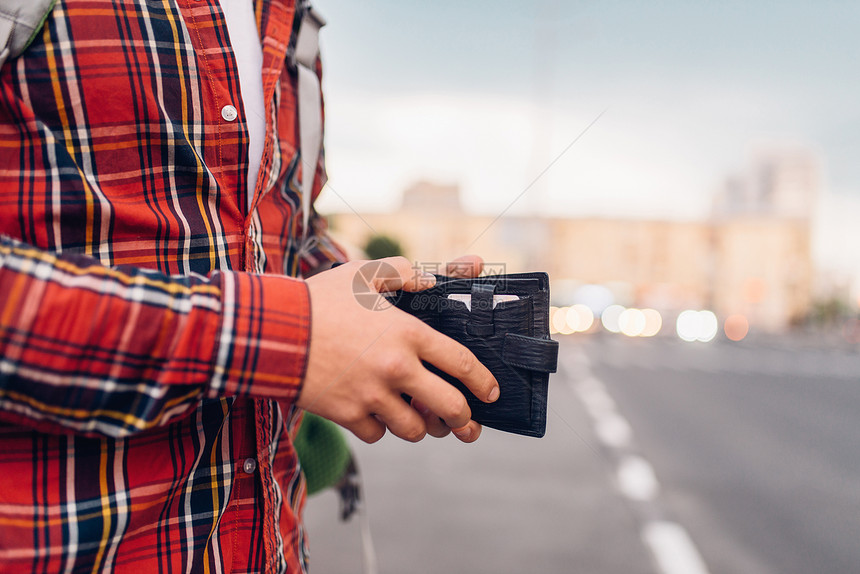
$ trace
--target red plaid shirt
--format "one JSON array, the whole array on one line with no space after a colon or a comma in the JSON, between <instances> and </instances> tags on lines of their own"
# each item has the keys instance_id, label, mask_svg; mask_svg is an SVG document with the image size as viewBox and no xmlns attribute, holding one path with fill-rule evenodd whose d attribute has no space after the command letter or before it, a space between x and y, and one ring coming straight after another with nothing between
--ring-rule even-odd
<instances>
[{"instance_id":1,"label":"red plaid shirt","mask_svg":"<svg viewBox=\"0 0 860 574\"><path fill-rule=\"evenodd\" d=\"M309 303L305 283L276 275L296 275L343 255L326 240L322 220L313 214L310 241L302 246L295 80L285 57L297 26L295 0L257 0L255 7L263 51L263 81L267 130L260 175L250 211L246 191L248 136L235 62L218 0L59 0L29 50L0 69L0 338L0 572L300 572L306 570L306 545L300 522L305 487L290 438L300 416L293 403L302 383L309 339ZM233 122L221 116L227 104L240 111ZM314 197L325 179L320 161Z\"/></svg>"}]
</instances>

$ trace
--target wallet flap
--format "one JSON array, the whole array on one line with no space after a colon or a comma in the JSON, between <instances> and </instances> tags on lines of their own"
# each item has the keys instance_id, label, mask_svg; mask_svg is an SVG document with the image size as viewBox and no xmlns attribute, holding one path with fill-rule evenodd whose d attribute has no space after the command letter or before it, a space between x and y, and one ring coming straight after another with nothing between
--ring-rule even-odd
<instances>
[{"instance_id":1,"label":"wallet flap","mask_svg":"<svg viewBox=\"0 0 860 574\"><path fill-rule=\"evenodd\" d=\"M503 350L503 360L508 364L534 371L546 373L555 373L557 369L558 342L554 340L529 337L513 333L506 333Z\"/></svg>"}]
</instances>

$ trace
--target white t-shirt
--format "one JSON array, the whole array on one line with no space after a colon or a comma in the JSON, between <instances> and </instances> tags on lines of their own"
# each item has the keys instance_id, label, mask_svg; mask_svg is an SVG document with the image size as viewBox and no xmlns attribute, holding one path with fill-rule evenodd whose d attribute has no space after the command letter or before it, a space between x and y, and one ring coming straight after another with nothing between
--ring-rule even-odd
<instances>
[{"instance_id":1,"label":"white t-shirt","mask_svg":"<svg viewBox=\"0 0 860 574\"><path fill-rule=\"evenodd\" d=\"M264 147L266 126L262 80L262 49L254 13L253 0L219 0L224 14L231 44L237 63L241 97L247 120L250 141L249 146L248 185L248 208L250 209L256 184Z\"/></svg>"}]
</instances>

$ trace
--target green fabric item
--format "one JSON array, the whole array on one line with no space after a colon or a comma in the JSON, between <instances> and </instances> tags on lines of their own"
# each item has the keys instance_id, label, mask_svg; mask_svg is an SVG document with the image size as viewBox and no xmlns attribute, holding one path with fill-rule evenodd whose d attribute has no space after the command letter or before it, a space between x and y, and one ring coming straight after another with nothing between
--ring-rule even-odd
<instances>
[{"instance_id":1,"label":"green fabric item","mask_svg":"<svg viewBox=\"0 0 860 574\"><path fill-rule=\"evenodd\" d=\"M342 431L336 424L321 417L306 412L294 443L300 463L306 479L308 496L328 488L333 486L343 477L351 457L350 450Z\"/></svg>"},{"instance_id":2,"label":"green fabric item","mask_svg":"<svg viewBox=\"0 0 860 574\"><path fill-rule=\"evenodd\" d=\"M49 0L50 4L47 7L39 22L30 35L25 44L21 52L25 51L36 38L40 32L45 22L56 4L57 0Z\"/></svg>"}]
</instances>

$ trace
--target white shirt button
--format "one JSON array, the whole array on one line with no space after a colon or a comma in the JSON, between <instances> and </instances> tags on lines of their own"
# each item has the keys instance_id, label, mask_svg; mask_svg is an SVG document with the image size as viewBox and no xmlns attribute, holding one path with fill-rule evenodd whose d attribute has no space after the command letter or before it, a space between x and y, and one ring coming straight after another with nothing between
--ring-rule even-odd
<instances>
[{"instance_id":1,"label":"white shirt button","mask_svg":"<svg viewBox=\"0 0 860 574\"><path fill-rule=\"evenodd\" d=\"M227 105L222 108L221 113L223 119L230 122L234 121L238 116L238 111L233 105Z\"/></svg>"},{"instance_id":2,"label":"white shirt button","mask_svg":"<svg viewBox=\"0 0 860 574\"><path fill-rule=\"evenodd\" d=\"M257 465L256 460L252 458L247 458L243 464L243 471L247 474L253 474L256 469Z\"/></svg>"}]
</instances>

